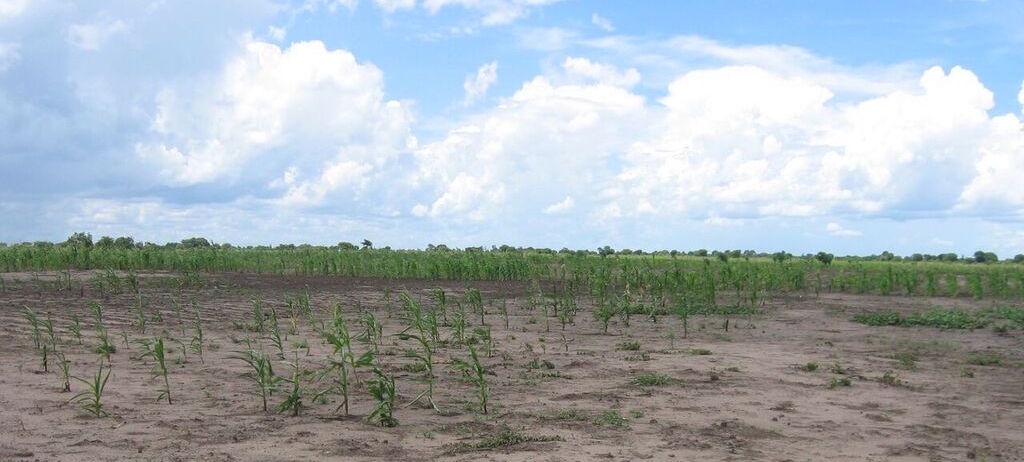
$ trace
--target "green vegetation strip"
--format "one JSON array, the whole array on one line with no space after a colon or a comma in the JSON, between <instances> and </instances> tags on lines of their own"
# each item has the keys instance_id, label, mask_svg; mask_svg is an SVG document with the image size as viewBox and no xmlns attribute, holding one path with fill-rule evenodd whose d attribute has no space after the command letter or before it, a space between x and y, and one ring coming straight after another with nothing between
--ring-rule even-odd
<instances>
[{"instance_id":1,"label":"green vegetation strip","mask_svg":"<svg viewBox=\"0 0 1024 462\"><path fill-rule=\"evenodd\" d=\"M1010 326L1018 328L1024 327L1024 309L1013 307L1004 307L971 312L958 309L933 309L923 312L906 315L893 311L863 313L853 316L852 321L872 326L889 326L912 327L916 326L933 327L945 329L972 329L983 328L990 325L996 325L1003 328Z\"/></svg>"}]
</instances>

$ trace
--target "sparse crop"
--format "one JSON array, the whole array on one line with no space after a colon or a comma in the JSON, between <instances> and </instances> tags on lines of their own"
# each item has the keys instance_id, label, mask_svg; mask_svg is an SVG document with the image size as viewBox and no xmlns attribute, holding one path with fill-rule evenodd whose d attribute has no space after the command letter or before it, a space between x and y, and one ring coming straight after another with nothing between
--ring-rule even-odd
<instances>
[{"instance_id":1,"label":"sparse crop","mask_svg":"<svg viewBox=\"0 0 1024 462\"><path fill-rule=\"evenodd\" d=\"M112 371L108 368L106 374L103 374L104 365L101 360L95 376L88 380L75 376L71 377L85 384L88 389L71 398L68 402L74 402L80 405L83 409L97 417L102 417L110 415L103 406L102 399L105 388Z\"/></svg>"},{"instance_id":2,"label":"sparse crop","mask_svg":"<svg viewBox=\"0 0 1024 462\"><path fill-rule=\"evenodd\" d=\"M479 361L477 353L471 344L467 346L470 356L468 361L460 358L452 358L452 363L455 368L463 372L477 388L477 393L480 403L481 412L485 414L489 413L487 407L489 395L489 390L486 378L486 371Z\"/></svg>"}]
</instances>

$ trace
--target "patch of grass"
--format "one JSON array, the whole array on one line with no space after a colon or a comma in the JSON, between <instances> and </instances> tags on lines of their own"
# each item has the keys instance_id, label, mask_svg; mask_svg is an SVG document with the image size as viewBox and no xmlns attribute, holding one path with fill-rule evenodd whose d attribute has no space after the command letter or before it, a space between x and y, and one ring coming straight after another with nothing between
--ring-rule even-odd
<instances>
[{"instance_id":1,"label":"patch of grass","mask_svg":"<svg viewBox=\"0 0 1024 462\"><path fill-rule=\"evenodd\" d=\"M650 372L643 372L632 377L630 383L635 386L642 387L647 387L664 386L671 383L672 379L666 375Z\"/></svg>"},{"instance_id":2,"label":"patch of grass","mask_svg":"<svg viewBox=\"0 0 1024 462\"><path fill-rule=\"evenodd\" d=\"M596 419L595 423L601 426L606 426L618 428L625 428L629 426L628 422L617 410L608 410L601 414L601 416Z\"/></svg>"},{"instance_id":3,"label":"patch of grass","mask_svg":"<svg viewBox=\"0 0 1024 462\"><path fill-rule=\"evenodd\" d=\"M635 355L631 355L624 358L627 361L635 362L640 361L648 361L651 359L648 352L642 352Z\"/></svg>"},{"instance_id":4,"label":"patch of grass","mask_svg":"<svg viewBox=\"0 0 1024 462\"><path fill-rule=\"evenodd\" d=\"M971 355L967 360L968 364L980 366L990 366L1002 364L1003 360L1002 355L991 353L986 353L984 354L979 354Z\"/></svg>"},{"instance_id":5,"label":"patch of grass","mask_svg":"<svg viewBox=\"0 0 1024 462\"><path fill-rule=\"evenodd\" d=\"M974 378L975 375L973 370L965 367L960 369L960 377L965 378Z\"/></svg>"},{"instance_id":6,"label":"patch of grass","mask_svg":"<svg viewBox=\"0 0 1024 462\"><path fill-rule=\"evenodd\" d=\"M900 365L900 367L904 369L911 370L916 369L916 364L918 357L915 353L907 351L900 351L902 352L897 352L892 355L892 359L896 360Z\"/></svg>"},{"instance_id":7,"label":"patch of grass","mask_svg":"<svg viewBox=\"0 0 1024 462\"><path fill-rule=\"evenodd\" d=\"M936 308L921 312L904 315L895 311L889 311L862 313L853 316L852 321L872 326L889 326L912 327L917 326L932 327L944 329L975 329L994 324L997 332L1005 332L1014 327L1019 328L1024 327L1024 309L1016 307L1004 307L970 312L959 309L952 309Z\"/></svg>"},{"instance_id":8,"label":"patch of grass","mask_svg":"<svg viewBox=\"0 0 1024 462\"><path fill-rule=\"evenodd\" d=\"M828 384L828 389L834 389L838 387L849 387L853 384L850 379L846 377L840 378L832 378Z\"/></svg>"},{"instance_id":9,"label":"patch of grass","mask_svg":"<svg viewBox=\"0 0 1024 462\"><path fill-rule=\"evenodd\" d=\"M838 363L834 363L830 368L830 372L831 372L835 374L844 375L848 373L848 370Z\"/></svg>"},{"instance_id":10,"label":"patch of grass","mask_svg":"<svg viewBox=\"0 0 1024 462\"><path fill-rule=\"evenodd\" d=\"M800 367L801 370L807 372L814 372L819 369L820 365L816 362L809 362L804 365Z\"/></svg>"},{"instance_id":11,"label":"patch of grass","mask_svg":"<svg viewBox=\"0 0 1024 462\"><path fill-rule=\"evenodd\" d=\"M886 371L883 375L879 380L882 383L889 386L902 386L903 384L902 380L892 371Z\"/></svg>"},{"instance_id":12,"label":"patch of grass","mask_svg":"<svg viewBox=\"0 0 1024 462\"><path fill-rule=\"evenodd\" d=\"M530 435L514 429L504 427L496 434L482 438L478 441L471 443L459 443L450 447L449 452L456 453L507 448L526 443L535 442L544 442L563 441L562 437L555 435Z\"/></svg>"},{"instance_id":13,"label":"patch of grass","mask_svg":"<svg viewBox=\"0 0 1024 462\"><path fill-rule=\"evenodd\" d=\"M695 348L690 350L690 354L695 355L701 356L706 355L711 355L712 353L710 350L702 348Z\"/></svg>"},{"instance_id":14,"label":"patch of grass","mask_svg":"<svg viewBox=\"0 0 1024 462\"><path fill-rule=\"evenodd\" d=\"M625 342L617 344L615 348L618 351L640 351L641 347L640 343L636 341L630 342Z\"/></svg>"}]
</instances>

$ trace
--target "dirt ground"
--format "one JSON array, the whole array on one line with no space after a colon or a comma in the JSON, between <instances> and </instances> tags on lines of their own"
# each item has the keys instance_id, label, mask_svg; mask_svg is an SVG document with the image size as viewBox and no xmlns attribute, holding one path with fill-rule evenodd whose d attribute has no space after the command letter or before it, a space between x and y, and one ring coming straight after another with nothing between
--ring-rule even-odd
<instances>
[{"instance_id":1,"label":"dirt ground","mask_svg":"<svg viewBox=\"0 0 1024 462\"><path fill-rule=\"evenodd\" d=\"M850 322L851 315L865 310L894 309L910 312L937 305L976 308L992 306L991 301L840 295L774 297L756 317L733 319L727 332L722 318L691 318L685 339L679 319L633 317L628 328L617 318L605 335L586 300L574 323L563 331L558 321L526 308L527 284L380 280L232 274L205 275L205 288L180 290L167 284L167 275L142 275L142 288L149 316L146 337L162 332L187 344L192 334L188 308L179 315L174 302L187 308L193 298L201 310L207 347L203 363L191 350L180 365L181 346L170 342L172 405L156 401L158 382L151 378L152 362L137 359L138 345L123 346L123 331L131 341L144 337L133 323L135 296L125 293L105 299L88 284L90 274L74 273L73 289L57 290L54 275L7 274L0 304L0 460L547 460L666 460L867 461L1024 460L1024 342L1020 331L946 331L928 328L870 327ZM349 418L335 412L338 399L308 404L299 417L263 411L243 362L232 357L246 348L238 324L248 322L254 295L284 312L286 295L308 288L315 311L325 317L330 300L341 300L353 331L357 331L357 302L384 321L385 340L378 361L397 378L399 426L380 428L362 420L375 404L366 389L370 371L360 369ZM430 303L429 290L441 286L459 297L467 286L479 288L490 307L486 319L496 343L494 355L485 359L492 402L489 415L477 413L475 389L447 364L451 356L466 357L464 347L441 348L435 355L438 383L434 398L443 413L418 405L404 407L427 386L403 352L414 345L392 335L403 329L396 292L404 289ZM63 393L54 361L45 374L22 313L23 305L54 321L75 376L95 374L98 356L89 350L95 342L87 302L97 298L107 310L108 328L118 348L110 361L112 373L103 400L111 416L95 418L67 400L85 386L74 381L71 393ZM312 351L298 356L304 368L322 368L329 350L306 325L285 341L288 348L305 338ZM503 433L541 439L480 450L471 447ZM666 385L641 387L630 381L645 371L669 377ZM73 312L82 318L84 346L78 346L67 329ZM383 299L385 286L395 295L390 319ZM509 311L509 329L496 307L505 300ZM278 375L291 373L282 360L274 365ZM639 350L621 350L626 342L639 342ZM274 407L284 399L284 391L270 398ZM470 315L471 331L480 320Z\"/></svg>"}]
</instances>

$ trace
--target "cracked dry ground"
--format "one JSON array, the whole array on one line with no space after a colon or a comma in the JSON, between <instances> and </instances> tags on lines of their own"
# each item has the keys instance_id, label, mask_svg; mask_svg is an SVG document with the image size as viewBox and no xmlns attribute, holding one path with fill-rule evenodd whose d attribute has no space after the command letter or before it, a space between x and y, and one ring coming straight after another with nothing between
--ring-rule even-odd
<instances>
[{"instance_id":1,"label":"cracked dry ground","mask_svg":"<svg viewBox=\"0 0 1024 462\"><path fill-rule=\"evenodd\" d=\"M102 298L88 283L90 273L74 273L80 287L57 291L54 275L5 274L5 289L0 294L0 422L0 460L333 460L747 460L794 461L817 460L1024 460L1024 345L1020 331L946 331L928 328L868 327L849 321L854 313L877 309L918 310L933 306L990 307L989 301L842 295L776 296L754 317L733 319L726 333L722 318L691 317L685 339L678 319L633 317L628 327L617 318L605 335L592 313L592 299L582 298L580 314L563 331L560 323L526 307L528 284L514 283L354 279L240 274L206 274L203 288L172 288L166 273L140 276L148 319L146 337L162 333L170 339L172 405L156 401L158 382L151 378L152 363L136 359L138 347L122 345L124 332L131 342L144 336L134 324L135 296L125 293ZM359 306L385 322L380 364L397 378L399 427L379 428L362 421L374 404L367 391L368 370L359 370L349 417L335 413L337 398L315 403L308 395L301 416L262 412L243 362L232 357L244 348L253 296L286 314L285 298L308 288L317 315L326 316L329 301L340 300L355 333ZM415 345L391 335L404 329L396 294L404 289L430 306L430 290L441 286L457 297L469 286L479 288L489 306L486 318L495 342L494 354L484 358L492 400L488 416L476 413L474 387L446 364L451 356L466 357L464 347L442 347L435 355L438 382L434 397L442 413L421 406L403 407L427 386L404 352ZM74 375L94 375L98 358L88 347L95 342L87 301L97 298L107 310L107 326L119 349L110 359L112 374L103 400L112 416L96 419L67 401L84 386L73 382L72 393L62 393L54 364L45 374L22 313L24 305L53 320ZM322 368L329 350L301 319L298 334L287 335L286 349L306 339L311 352L298 355L304 368ZM191 337L191 300L200 308L207 343L203 363L189 350L183 363L180 358ZM67 329L73 314L82 319L84 346L78 346ZM634 386L633 378L648 372L667 382L658 386ZM993 365L971 364L978 355L998 359ZM385 287L392 292L391 317L384 299ZM284 362L276 362L277 374L291 374ZM508 306L508 329L497 306ZM285 398L282 390L270 399L274 407ZM827 386L846 377L851 386ZM478 327L480 317L470 315L471 329ZM320 387L308 374L308 389ZM815 372L802 366L818 362Z\"/></svg>"}]
</instances>

